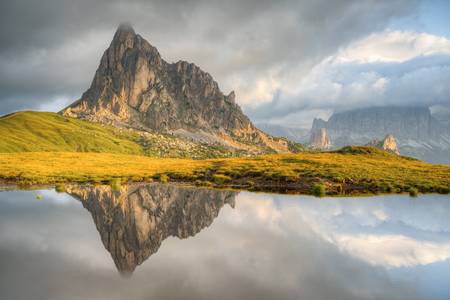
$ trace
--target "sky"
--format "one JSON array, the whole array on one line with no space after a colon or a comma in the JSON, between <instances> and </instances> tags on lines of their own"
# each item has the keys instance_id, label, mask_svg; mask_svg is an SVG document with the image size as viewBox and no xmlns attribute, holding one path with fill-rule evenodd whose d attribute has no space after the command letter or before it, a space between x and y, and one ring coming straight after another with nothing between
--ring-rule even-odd
<instances>
[{"instance_id":1,"label":"sky","mask_svg":"<svg viewBox=\"0 0 450 300\"><path fill-rule=\"evenodd\" d=\"M208 0L130 0L71 1L67 0L17 0L0 2L0 115L20 110L57 111L79 98L89 86L103 52L108 46L118 25L123 22L130 22L137 32L157 48L165 60L172 62L182 59L195 63L214 77L225 94L236 91L236 100L253 121L308 128L314 117L328 118L332 112L362 107L394 105L408 105L428 106L439 112L450 112L450 10L450 0L344 0L328 1L284 0L276 1L264 0L230 1Z\"/></svg>"}]
</instances>

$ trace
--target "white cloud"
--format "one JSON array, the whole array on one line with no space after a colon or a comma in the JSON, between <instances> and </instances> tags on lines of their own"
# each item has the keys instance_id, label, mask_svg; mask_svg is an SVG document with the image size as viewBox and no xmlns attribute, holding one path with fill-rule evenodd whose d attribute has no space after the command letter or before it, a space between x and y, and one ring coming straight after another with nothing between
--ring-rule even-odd
<instances>
[{"instance_id":1,"label":"white cloud","mask_svg":"<svg viewBox=\"0 0 450 300\"><path fill-rule=\"evenodd\" d=\"M450 39L423 33L396 31L385 31L374 34L355 42L326 58L312 68L306 76L283 81L272 101L258 106L247 108L248 113L257 120L278 119L287 115L308 111L320 110L329 111L363 107L393 105L413 105L428 106L439 105L450 106ZM310 114L308 122L309 124L316 115Z\"/></svg>"},{"instance_id":2,"label":"white cloud","mask_svg":"<svg viewBox=\"0 0 450 300\"><path fill-rule=\"evenodd\" d=\"M334 245L341 251L373 265L379 265L390 268L424 265L446 260L450 258L450 240L448 236L450 225L449 220L445 217L450 208L447 202L437 197L427 196L414 200L406 205L404 197L396 196L380 196L371 198L353 199L323 199L319 201L309 196L290 204L286 199L280 209L282 216L280 221L294 232L307 224L318 237Z\"/></svg>"},{"instance_id":3,"label":"white cloud","mask_svg":"<svg viewBox=\"0 0 450 300\"><path fill-rule=\"evenodd\" d=\"M421 33L402 31L386 31L381 33L375 33L351 45L343 50L337 55L336 60L342 63L356 62L361 63L386 62L404 62L419 56L427 56L439 54L445 54L450 55L450 40L446 38L425 33Z\"/></svg>"},{"instance_id":4,"label":"white cloud","mask_svg":"<svg viewBox=\"0 0 450 300\"><path fill-rule=\"evenodd\" d=\"M402 235L344 235L337 235L334 242L341 249L374 265L381 265L391 267L409 267L419 265L425 265L446 260L450 258L450 243L437 243L418 240Z\"/></svg>"}]
</instances>

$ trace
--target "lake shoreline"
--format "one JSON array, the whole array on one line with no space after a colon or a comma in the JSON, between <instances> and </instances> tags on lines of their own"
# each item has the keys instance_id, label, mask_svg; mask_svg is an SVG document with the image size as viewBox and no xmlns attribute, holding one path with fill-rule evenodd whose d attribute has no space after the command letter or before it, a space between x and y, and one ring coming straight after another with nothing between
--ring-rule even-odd
<instances>
[{"instance_id":1,"label":"lake shoreline","mask_svg":"<svg viewBox=\"0 0 450 300\"><path fill-rule=\"evenodd\" d=\"M156 180L152 181L131 181L123 183L117 186L112 185L106 182L101 183L85 182L72 182L48 184L43 184L25 185L12 182L0 181L0 192L5 192L22 190L26 191L45 190L51 190L55 189L59 192L65 192L65 189L76 186L103 186L110 187L117 190L122 186L142 186L150 184L164 184L176 186L182 188L208 189L213 190L226 190L238 192L243 192L260 193L280 195L300 195L322 197L333 197L337 198L344 197L371 197L383 195L407 195L409 191L387 192L381 192L366 190L362 187L338 193L328 191L322 195L316 195L311 192L311 188L296 189L292 186L253 186L251 187L243 185L207 185L195 184L194 182L180 181L161 182ZM419 193L422 194L442 194L444 193L430 192ZM62 190L58 191L58 186Z\"/></svg>"},{"instance_id":2,"label":"lake shoreline","mask_svg":"<svg viewBox=\"0 0 450 300\"><path fill-rule=\"evenodd\" d=\"M163 158L105 153L63 152L44 152L0 153L0 185L15 185L25 187L35 185L62 185L70 183L82 183L119 185L131 182L155 182L217 188L288 194L312 194L317 196L332 195L390 194L401 193L435 193L448 194L450 190L450 166L442 165L434 165L413 159L390 154L370 147L350 147L344 150L318 153L278 154L238 158L200 160Z\"/></svg>"}]
</instances>

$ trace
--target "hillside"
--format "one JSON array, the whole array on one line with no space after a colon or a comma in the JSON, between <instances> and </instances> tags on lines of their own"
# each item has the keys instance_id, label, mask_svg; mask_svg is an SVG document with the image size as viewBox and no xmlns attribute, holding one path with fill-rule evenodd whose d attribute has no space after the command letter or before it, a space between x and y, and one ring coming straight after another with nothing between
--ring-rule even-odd
<instances>
[{"instance_id":1,"label":"hillside","mask_svg":"<svg viewBox=\"0 0 450 300\"><path fill-rule=\"evenodd\" d=\"M40 152L44 151L61 152L100 152L144 155L160 157L182 157L199 158L226 157L245 154L223 147L192 142L188 140L167 135L155 134L129 129L122 129L72 118L65 117L55 113L41 112L18 112L0 118L0 131L2 135L0 142L0 152Z\"/></svg>"},{"instance_id":2,"label":"hillside","mask_svg":"<svg viewBox=\"0 0 450 300\"><path fill-rule=\"evenodd\" d=\"M194 64L183 61L168 63L161 56L157 49L142 37L128 24L121 24L117 30L109 47L103 54L91 85L81 98L62 111L63 115L121 127L127 127L154 132L174 135L212 144L220 144L224 146L256 153L281 152L289 152L289 144L287 140L273 137L256 128L235 101L235 93L224 94L212 76Z\"/></svg>"},{"instance_id":3,"label":"hillside","mask_svg":"<svg viewBox=\"0 0 450 300\"><path fill-rule=\"evenodd\" d=\"M50 152L32 153L0 153L0 178L4 183L31 184L39 184L64 182L93 183L109 182L118 179L122 182L133 181L150 181L157 180L163 182L171 181L218 187L229 187L241 189L299 193L311 193L317 185L322 185L327 194L334 195L362 193L379 193L406 192L413 188L417 189L421 192L433 192L448 193L450 189L450 166L440 165L433 165L416 160L392 154L370 147L347 147L338 151L317 153L279 154L242 158L230 158L203 160L177 159L165 159L105 153L54 153Z\"/></svg>"}]
</instances>

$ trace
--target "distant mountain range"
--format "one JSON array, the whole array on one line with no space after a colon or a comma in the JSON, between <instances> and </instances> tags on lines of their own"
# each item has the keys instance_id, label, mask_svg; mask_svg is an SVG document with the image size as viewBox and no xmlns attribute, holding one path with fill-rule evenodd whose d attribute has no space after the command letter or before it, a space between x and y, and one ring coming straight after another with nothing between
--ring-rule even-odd
<instances>
[{"instance_id":1,"label":"distant mountain range","mask_svg":"<svg viewBox=\"0 0 450 300\"><path fill-rule=\"evenodd\" d=\"M257 129L236 103L234 92L224 95L210 74L205 72L195 65L184 61L169 63L162 59L157 49L136 33L130 25L122 24L118 28L110 45L103 55L90 87L79 100L70 105L61 112L64 116L74 117L96 122L108 124L118 127L128 127L153 132L169 134L199 142L222 145L255 153L278 152L288 152L290 145L286 139L275 138Z\"/></svg>"},{"instance_id":2,"label":"distant mountain range","mask_svg":"<svg viewBox=\"0 0 450 300\"><path fill-rule=\"evenodd\" d=\"M425 107L373 107L371 108L359 109L335 113L327 121L320 119L314 119L312 126L312 132L321 128L325 129L333 147L340 147L351 144L362 145L369 143L374 139L379 139L389 134L395 136L401 154L436 163L450 163L450 128L447 123L441 121L432 116L429 109Z\"/></svg>"},{"instance_id":3,"label":"distant mountain range","mask_svg":"<svg viewBox=\"0 0 450 300\"><path fill-rule=\"evenodd\" d=\"M266 123L262 122L257 122L259 123L254 124L260 129L269 134L273 136L280 137L284 137L292 141L302 143L306 143L309 139L310 134L310 130L302 128L290 127L277 124Z\"/></svg>"}]
</instances>

